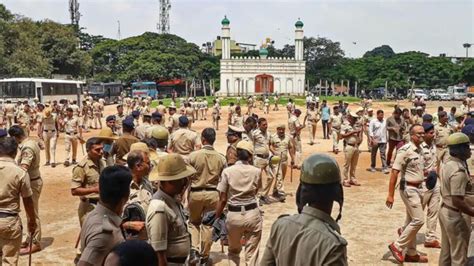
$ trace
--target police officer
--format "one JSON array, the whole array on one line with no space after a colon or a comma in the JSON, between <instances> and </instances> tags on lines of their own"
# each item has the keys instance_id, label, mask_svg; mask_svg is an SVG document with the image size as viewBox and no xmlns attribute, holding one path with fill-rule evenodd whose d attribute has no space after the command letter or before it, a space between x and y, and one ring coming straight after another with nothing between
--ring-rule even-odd
<instances>
[{"instance_id":1,"label":"police officer","mask_svg":"<svg viewBox=\"0 0 474 266\"><path fill-rule=\"evenodd\" d=\"M132 118L128 118L122 121L122 125L123 135L118 138L114 144L112 149L111 154L115 155L115 159L116 163L121 165L125 165L126 161L122 157L130 151L130 146L134 143L141 141L133 135L134 130L135 126Z\"/></svg>"},{"instance_id":2,"label":"police officer","mask_svg":"<svg viewBox=\"0 0 474 266\"><path fill-rule=\"evenodd\" d=\"M245 119L244 115L241 112L241 108L240 106L236 106L235 109L235 111L231 118L231 123L228 124L237 127L243 127Z\"/></svg>"},{"instance_id":3,"label":"police officer","mask_svg":"<svg viewBox=\"0 0 474 266\"><path fill-rule=\"evenodd\" d=\"M106 122L106 127L110 128L113 132L116 132L116 119L114 115L108 115L105 120ZM117 133L116 135L118 135Z\"/></svg>"},{"instance_id":4,"label":"police officer","mask_svg":"<svg viewBox=\"0 0 474 266\"><path fill-rule=\"evenodd\" d=\"M189 156L190 165L195 168L197 172L195 176L191 181L191 185L189 197L189 212L190 214L189 225L191 233L192 246L190 262L198 260L200 255L200 263L212 265L209 259L210 251L212 244L211 236L212 230L211 226L201 224L202 219L206 212L215 210L218 202L219 196L216 188L222 172L226 164L225 157L214 149L213 145L216 139L216 131L212 128L205 128L201 134L201 141L203 145L201 149L193 152Z\"/></svg>"},{"instance_id":5,"label":"police officer","mask_svg":"<svg viewBox=\"0 0 474 266\"><path fill-rule=\"evenodd\" d=\"M79 197L80 201L78 208L78 214L81 227L87 214L92 211L97 204L99 199L99 176L106 166L106 162L102 159L103 153L103 140L96 138L89 138L86 143L87 156L73 168L72 172L71 195Z\"/></svg>"},{"instance_id":6,"label":"police officer","mask_svg":"<svg viewBox=\"0 0 474 266\"><path fill-rule=\"evenodd\" d=\"M393 166L390 179L388 196L385 204L389 208L393 207L395 187L399 173L401 173L400 190L400 195L406 207L407 219L408 224L402 232L397 240L389 245L389 249L396 260L401 263L406 262L411 262L428 263L428 257L418 254L416 248L416 235L423 225L425 219L422 204L422 199L423 193L422 184L424 181L424 163L423 150L421 146L424 135L424 129L421 125L415 124L410 128L411 142L401 147L397 152ZM407 252L403 256L403 249L407 248Z\"/></svg>"},{"instance_id":7,"label":"police officer","mask_svg":"<svg viewBox=\"0 0 474 266\"><path fill-rule=\"evenodd\" d=\"M441 163L445 162L449 156L447 146L447 140L449 136L454 132L453 128L448 123L448 117L446 112L444 111L438 113L439 123L435 127L435 142L437 153L437 160L438 164L437 167L439 167ZM440 172L440 169L437 170Z\"/></svg>"},{"instance_id":8,"label":"police officer","mask_svg":"<svg viewBox=\"0 0 474 266\"><path fill-rule=\"evenodd\" d=\"M156 109L156 112L160 113L162 118L160 122L161 125L164 125L165 120L167 111L166 112L166 107L164 106L162 101L160 101L159 100L158 105Z\"/></svg>"},{"instance_id":9,"label":"police officer","mask_svg":"<svg viewBox=\"0 0 474 266\"><path fill-rule=\"evenodd\" d=\"M92 110L94 122L94 129L102 129L102 119L101 121L102 115L102 108L100 103L96 101L94 101L92 105Z\"/></svg>"},{"instance_id":10,"label":"police officer","mask_svg":"<svg viewBox=\"0 0 474 266\"><path fill-rule=\"evenodd\" d=\"M305 123L301 124L299 120L299 116L301 115L301 111L299 109L295 109L288 121L289 132L295 147L296 161L296 167L298 167L301 162L302 150L301 138L300 133L301 135L301 130L305 127Z\"/></svg>"},{"instance_id":11,"label":"police officer","mask_svg":"<svg viewBox=\"0 0 474 266\"><path fill-rule=\"evenodd\" d=\"M151 127L151 115L149 114L144 114L142 118L142 123L138 126L135 129L134 135L139 139L141 140L145 139L147 130Z\"/></svg>"},{"instance_id":12,"label":"police officer","mask_svg":"<svg viewBox=\"0 0 474 266\"><path fill-rule=\"evenodd\" d=\"M262 177L265 172L265 177L262 181L263 185L260 192L260 202L264 204L269 204L270 202L268 196L270 190L274 181L275 176L273 170L269 165L270 151L269 147L270 139L271 134L268 131L268 123L265 118L261 117L258 121L258 129L255 130L254 137L254 149L255 153L254 160L254 165L262 170Z\"/></svg>"},{"instance_id":13,"label":"police officer","mask_svg":"<svg viewBox=\"0 0 474 266\"><path fill-rule=\"evenodd\" d=\"M219 201L216 210L216 217L220 217L226 205L228 212L227 214L226 225L228 232L228 240L229 244L228 253L229 265L240 265L240 253L242 249L242 238L245 242L245 265L256 265L258 260L259 248L262 232L262 217L256 201L256 197L258 190L261 185L261 170L250 163L253 159L254 151L253 145L247 141L240 141L237 146L238 161L232 166L225 169L222 173L222 177L217 187L219 194Z\"/></svg>"},{"instance_id":14,"label":"police officer","mask_svg":"<svg viewBox=\"0 0 474 266\"><path fill-rule=\"evenodd\" d=\"M167 128L168 128L170 133L172 133L177 130L179 129L179 119L180 115L176 112L176 108L175 106L171 106L167 109L169 109L169 113L170 115L168 121Z\"/></svg>"},{"instance_id":15,"label":"police officer","mask_svg":"<svg viewBox=\"0 0 474 266\"><path fill-rule=\"evenodd\" d=\"M320 111L317 107L316 109L316 104L313 100L309 103L309 107L305 116L304 121L308 120L308 127L310 140L309 144L312 145L314 144L315 136L316 132L317 124L320 119Z\"/></svg>"},{"instance_id":16,"label":"police officer","mask_svg":"<svg viewBox=\"0 0 474 266\"><path fill-rule=\"evenodd\" d=\"M441 251L439 261L439 265L465 265L467 260L467 255L470 233L470 224L468 225L463 217L463 213L474 217L474 207L466 201L466 194L472 192L473 183L467 168L466 161L471 157L471 153L469 145L469 138L463 133L458 132L449 136L447 143L450 156L443 165L441 176L441 188L442 202L439 215L442 239L441 244Z\"/></svg>"},{"instance_id":17,"label":"police officer","mask_svg":"<svg viewBox=\"0 0 474 266\"><path fill-rule=\"evenodd\" d=\"M354 186L360 186L355 176L356 169L360 153L359 146L362 141L362 128L357 127L356 123L359 116L355 113L351 113L347 115L348 124L347 122L341 127L341 131L340 136L345 140L346 144L344 148L345 161L344 166L344 178L343 185L347 187Z\"/></svg>"},{"instance_id":18,"label":"police officer","mask_svg":"<svg viewBox=\"0 0 474 266\"><path fill-rule=\"evenodd\" d=\"M115 116L115 130L114 132L119 136L121 136L123 134L122 129L122 123L124 119L125 121L126 116L124 112L124 110L123 105L119 104L118 106L117 104L117 113L113 116Z\"/></svg>"},{"instance_id":19,"label":"police officer","mask_svg":"<svg viewBox=\"0 0 474 266\"><path fill-rule=\"evenodd\" d=\"M281 216L273 224L263 257L260 264L265 265L348 265L347 256L347 242L341 235L337 220L340 219L343 202L343 192L339 167L335 159L325 154L316 153L307 158L303 163L300 181L296 196L297 205L299 214L290 216L286 215ZM340 205L339 218L335 221L331 216L332 207L335 200Z\"/></svg>"},{"instance_id":20,"label":"police officer","mask_svg":"<svg viewBox=\"0 0 474 266\"><path fill-rule=\"evenodd\" d=\"M1 259L3 264L14 265L18 265L18 259L22 237L22 223L19 215L20 211L20 198L22 198L27 218L27 223L28 233L30 236L35 234L37 225L35 220L36 215L34 207L33 194L30 184L30 178L27 172L23 169L16 165L14 158L15 158L18 150L18 145L15 139L10 137L5 137L0 139L0 229L0 239Z\"/></svg>"},{"instance_id":21,"label":"police officer","mask_svg":"<svg viewBox=\"0 0 474 266\"><path fill-rule=\"evenodd\" d=\"M194 131L188 128L189 122L188 118L185 116L181 116L179 119L179 129L171 134L170 139L169 152L178 153L186 158L192 151L200 149L201 145L200 139L198 134Z\"/></svg>"},{"instance_id":22,"label":"police officer","mask_svg":"<svg viewBox=\"0 0 474 266\"><path fill-rule=\"evenodd\" d=\"M6 128L10 128L14 124L16 108L14 104L10 101L12 100L6 100L6 103L4 108L6 119Z\"/></svg>"},{"instance_id":23,"label":"police officer","mask_svg":"<svg viewBox=\"0 0 474 266\"><path fill-rule=\"evenodd\" d=\"M291 168L294 164L295 155L295 151L291 137L287 134L285 134L285 124L281 124L277 126L277 132L271 136L269 146L270 150L274 156L280 156L280 170L281 171L277 172L278 165L273 165L274 171L277 176L276 185L273 190L273 195L279 195L281 191L284 195L284 189L283 187L284 181L288 167L288 153L291 159L290 164Z\"/></svg>"},{"instance_id":24,"label":"police officer","mask_svg":"<svg viewBox=\"0 0 474 266\"><path fill-rule=\"evenodd\" d=\"M177 154L170 154L163 157L157 167L157 171L151 172L149 178L150 182L159 181L159 190L154 194L149 206L146 218L146 228L150 243L158 256L159 265L185 265L186 259L190 253L191 239L186 223L186 218L181 203L176 197L182 193L186 188L190 176L194 175L196 171L193 167L186 165L183 158Z\"/></svg>"},{"instance_id":25,"label":"police officer","mask_svg":"<svg viewBox=\"0 0 474 266\"><path fill-rule=\"evenodd\" d=\"M52 108L48 107L44 109L44 114L40 123L38 127L38 134L41 135L41 138L44 142L45 148L46 162L45 167L50 165L54 168L56 165L55 157L56 153L56 147L57 139L59 135L59 127L57 118L56 114L52 114Z\"/></svg>"},{"instance_id":26,"label":"police officer","mask_svg":"<svg viewBox=\"0 0 474 266\"><path fill-rule=\"evenodd\" d=\"M221 119L220 116L220 110L221 108L219 104L216 100L213 100L213 106L212 115L213 127L215 130L219 130L219 120Z\"/></svg>"},{"instance_id":27,"label":"police officer","mask_svg":"<svg viewBox=\"0 0 474 266\"><path fill-rule=\"evenodd\" d=\"M33 193L32 196L35 217L37 226L35 232L24 242L22 244L22 249L19 254L27 254L36 252L41 250L41 227L39 215L39 200L43 185L40 170L40 149L37 141L27 136L22 128L16 125L10 128L8 132L10 136L15 138L18 144L19 152L17 156L17 162L19 166L28 172L30 186ZM27 245L30 241L30 237L33 239L33 244L31 248Z\"/></svg>"},{"instance_id":28,"label":"police officer","mask_svg":"<svg viewBox=\"0 0 474 266\"><path fill-rule=\"evenodd\" d=\"M95 209L89 213L83 225L80 236L81 242L81 255L78 265L102 265L109 252L118 244L125 241L123 233L120 226L122 222L122 214L123 208L128 199L130 191L131 175L129 170L122 166L112 166L104 169L98 181L100 185L100 201Z\"/></svg>"},{"instance_id":29,"label":"police officer","mask_svg":"<svg viewBox=\"0 0 474 266\"><path fill-rule=\"evenodd\" d=\"M18 125L23 129L27 137L28 136L29 136L30 127L31 119L30 110L30 106L27 104L25 104L22 109L21 111L20 109L16 117Z\"/></svg>"},{"instance_id":30,"label":"police officer","mask_svg":"<svg viewBox=\"0 0 474 266\"><path fill-rule=\"evenodd\" d=\"M226 134L228 144L229 144L226 151L226 157L227 165L230 166L234 165L238 160L237 155L237 149L236 147L238 144L242 139L242 134L245 130L241 127L237 127L230 125L229 124L227 133Z\"/></svg>"},{"instance_id":31,"label":"police officer","mask_svg":"<svg viewBox=\"0 0 474 266\"><path fill-rule=\"evenodd\" d=\"M341 127L343 123L343 117L341 113L339 111L339 107L334 105L333 109L334 113L330 116L328 123L329 133L332 137L333 143L333 151L336 155L339 151L339 140L341 131Z\"/></svg>"},{"instance_id":32,"label":"police officer","mask_svg":"<svg viewBox=\"0 0 474 266\"><path fill-rule=\"evenodd\" d=\"M77 148L78 140L82 140L82 129L80 126L79 118L73 116L73 109L67 107L67 116L63 121L63 125L65 133L65 137L66 159L63 166L68 167L70 164L69 160L71 159L71 147L72 149L72 164L76 164Z\"/></svg>"}]
</instances>

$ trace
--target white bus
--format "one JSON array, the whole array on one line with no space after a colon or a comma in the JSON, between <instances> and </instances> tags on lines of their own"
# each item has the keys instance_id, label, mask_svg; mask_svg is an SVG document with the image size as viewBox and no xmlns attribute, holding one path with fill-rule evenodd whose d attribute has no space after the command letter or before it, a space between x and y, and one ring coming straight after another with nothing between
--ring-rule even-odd
<instances>
[{"instance_id":1,"label":"white bus","mask_svg":"<svg viewBox=\"0 0 474 266\"><path fill-rule=\"evenodd\" d=\"M466 91L466 87L456 86L449 86L447 90L447 92L450 96L452 100L462 100L466 99L467 95Z\"/></svg>"},{"instance_id":2,"label":"white bus","mask_svg":"<svg viewBox=\"0 0 474 266\"><path fill-rule=\"evenodd\" d=\"M10 100L13 102L28 100L30 101L36 98L43 103L49 101L57 100L58 102L63 99L72 100L77 100L80 105L83 98L83 88L84 82L81 81L67 80L45 79L39 78L13 78L9 79L0 79L0 97L3 101Z\"/></svg>"}]
</instances>

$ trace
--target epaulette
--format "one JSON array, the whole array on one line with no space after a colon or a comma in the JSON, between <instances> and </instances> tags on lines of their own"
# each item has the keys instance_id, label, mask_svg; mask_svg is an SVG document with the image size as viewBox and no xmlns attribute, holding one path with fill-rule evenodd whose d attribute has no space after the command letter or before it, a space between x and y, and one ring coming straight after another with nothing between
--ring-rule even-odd
<instances>
[{"instance_id":1,"label":"epaulette","mask_svg":"<svg viewBox=\"0 0 474 266\"><path fill-rule=\"evenodd\" d=\"M102 232L107 233L112 233L115 227L111 223L107 215L103 215L102 220Z\"/></svg>"},{"instance_id":2,"label":"epaulette","mask_svg":"<svg viewBox=\"0 0 474 266\"><path fill-rule=\"evenodd\" d=\"M408 150L411 146L411 145L412 144L408 143L399 148L399 150L404 150L404 151Z\"/></svg>"},{"instance_id":3,"label":"epaulette","mask_svg":"<svg viewBox=\"0 0 474 266\"><path fill-rule=\"evenodd\" d=\"M154 210L155 213L163 213L165 212L166 204L164 201L165 200L157 199L152 199L150 202L149 208L150 210Z\"/></svg>"},{"instance_id":4,"label":"epaulette","mask_svg":"<svg viewBox=\"0 0 474 266\"><path fill-rule=\"evenodd\" d=\"M336 239L341 245L346 246L348 244L346 239L343 238L340 233L330 226L329 224L325 223L323 224L325 224L327 229L328 229L328 233L329 231Z\"/></svg>"},{"instance_id":5,"label":"epaulette","mask_svg":"<svg viewBox=\"0 0 474 266\"><path fill-rule=\"evenodd\" d=\"M291 216L288 214L283 214L279 216L276 218L279 219L281 218Z\"/></svg>"},{"instance_id":6,"label":"epaulette","mask_svg":"<svg viewBox=\"0 0 474 266\"><path fill-rule=\"evenodd\" d=\"M88 160L86 159L84 159L78 163L77 166L83 168L86 166Z\"/></svg>"}]
</instances>

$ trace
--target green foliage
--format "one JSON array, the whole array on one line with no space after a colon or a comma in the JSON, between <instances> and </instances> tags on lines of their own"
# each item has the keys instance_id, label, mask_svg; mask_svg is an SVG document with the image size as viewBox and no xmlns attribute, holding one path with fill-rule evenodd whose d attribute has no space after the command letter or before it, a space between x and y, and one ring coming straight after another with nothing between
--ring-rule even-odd
<instances>
[{"instance_id":1,"label":"green foliage","mask_svg":"<svg viewBox=\"0 0 474 266\"><path fill-rule=\"evenodd\" d=\"M368 51L362 56L365 57L376 56L380 56L384 58L389 58L396 54L395 53L392 48L388 45L384 45L377 47L370 51Z\"/></svg>"}]
</instances>

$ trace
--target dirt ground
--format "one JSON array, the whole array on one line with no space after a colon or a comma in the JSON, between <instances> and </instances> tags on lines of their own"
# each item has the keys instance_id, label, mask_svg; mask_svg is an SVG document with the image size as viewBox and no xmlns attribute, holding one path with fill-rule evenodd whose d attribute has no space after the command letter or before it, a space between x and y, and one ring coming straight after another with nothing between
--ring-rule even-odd
<instances>
[{"instance_id":1,"label":"dirt ground","mask_svg":"<svg viewBox=\"0 0 474 266\"><path fill-rule=\"evenodd\" d=\"M389 252L387 246L397 238L396 230L405 220L405 208L397 192L394 207L390 210L385 207L385 200L387 195L389 176L378 172L373 173L366 171L370 164L370 155L367 151L366 139L361 146L361 152L356 175L362 186L358 187L345 188L345 200L340 224L343 237L348 241L348 259L350 265L390 265L396 262ZM65 167L61 164L54 168L41 166L41 171L44 182L42 194L40 200L40 213L42 229L42 251L33 255L33 265L71 265L75 254L74 246L80 229L77 214L79 199L70 194L70 183L72 172L72 167ZM285 203L277 202L263 206L264 214L263 233L260 245L260 256L263 254L272 223L282 214L296 214L295 196L289 195ZM332 140L323 140L321 123L317 125L317 144L310 147L308 132L305 128L302 134L303 150L303 159L312 153L319 152L329 153L339 162L342 170L344 156L342 152L337 155L332 154ZM418 235L419 251L428 255L431 266L438 263L439 250L423 248L425 226ZM272 112L266 116L269 121L269 130L274 133L276 124L287 119L286 109L280 106L280 111ZM227 126L224 118L218 132L218 139L216 143L216 149L224 154L227 145L224 133ZM288 171L284 189L289 193L295 193L299 178L299 171L295 170L293 174L293 182L290 183L290 171ZM221 251L220 244L214 243L211 256L217 265L225 265L225 256ZM428 102L428 113L433 113L439 104L446 108L460 105L456 102ZM57 146L56 160L61 163L65 157L64 140L62 133ZM390 116L394 103L374 103L373 109L384 109L386 117ZM213 126L209 119L193 124L193 129L200 131L204 128ZM115 110L115 106L106 106L106 114L112 114ZM99 130L94 130L84 135L86 139L97 134ZM23 255L20 260L20 265L26 265L28 257ZM223 107L223 113L222 117L226 117L228 107ZM336 217L338 208L336 203L332 217ZM78 154L78 160L82 159L83 155L79 147ZM350 109L355 110L358 104L351 104ZM45 163L44 153L42 153L42 166ZM401 106L408 107L409 103L405 102ZM24 210L21 216L25 224ZM259 115L263 116L263 112L258 109ZM379 158L376 165L380 167Z\"/></svg>"}]
</instances>

